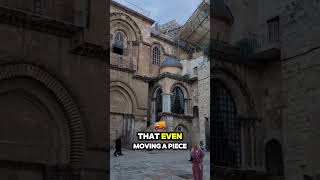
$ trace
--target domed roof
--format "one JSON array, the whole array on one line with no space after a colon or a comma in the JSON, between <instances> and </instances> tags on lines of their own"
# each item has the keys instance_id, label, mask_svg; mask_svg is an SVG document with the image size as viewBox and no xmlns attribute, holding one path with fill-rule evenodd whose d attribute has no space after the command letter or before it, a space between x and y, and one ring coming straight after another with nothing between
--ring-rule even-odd
<instances>
[{"instance_id":1,"label":"domed roof","mask_svg":"<svg viewBox=\"0 0 320 180\"><path fill-rule=\"evenodd\" d=\"M176 59L171 57L167 57L163 62L162 61L161 68L166 67L177 67L182 69L183 67L181 63Z\"/></svg>"},{"instance_id":2,"label":"domed roof","mask_svg":"<svg viewBox=\"0 0 320 180\"><path fill-rule=\"evenodd\" d=\"M224 0L213 0L213 2L212 7L213 7L212 11L213 11L212 13L213 17L220 18L225 20L229 22L229 23L233 23L234 22L234 18L232 14L230 9L229 8L225 3Z\"/></svg>"}]
</instances>

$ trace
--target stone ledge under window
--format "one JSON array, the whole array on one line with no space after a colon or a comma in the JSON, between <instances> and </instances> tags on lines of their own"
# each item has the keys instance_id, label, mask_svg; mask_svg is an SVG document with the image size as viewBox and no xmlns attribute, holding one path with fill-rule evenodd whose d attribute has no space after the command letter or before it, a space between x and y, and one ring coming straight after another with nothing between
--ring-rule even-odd
<instances>
[{"instance_id":1,"label":"stone ledge under window","mask_svg":"<svg viewBox=\"0 0 320 180\"><path fill-rule=\"evenodd\" d=\"M184 76L176 74L174 74L166 72L167 73L164 73L160 74L160 76L156 78L152 79L152 81L158 81L164 78L169 78L174 79L180 81L187 82L185 83L190 83L190 84L197 80L197 79L187 77L189 76Z\"/></svg>"},{"instance_id":2,"label":"stone ledge under window","mask_svg":"<svg viewBox=\"0 0 320 180\"><path fill-rule=\"evenodd\" d=\"M158 114L162 117L163 116L170 116L178 118L186 119L191 121L194 117L190 115L181 114L171 113L165 112L160 113Z\"/></svg>"}]
</instances>

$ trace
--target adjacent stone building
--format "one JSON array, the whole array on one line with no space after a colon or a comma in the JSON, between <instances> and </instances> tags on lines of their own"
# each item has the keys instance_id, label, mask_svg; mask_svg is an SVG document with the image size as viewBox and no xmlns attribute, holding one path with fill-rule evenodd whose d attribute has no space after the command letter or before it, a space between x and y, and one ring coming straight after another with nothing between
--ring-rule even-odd
<instances>
[{"instance_id":1,"label":"adjacent stone building","mask_svg":"<svg viewBox=\"0 0 320 180\"><path fill-rule=\"evenodd\" d=\"M320 51L319 46L319 13L320 5L319 1L287 0L280 1L274 0L243 0L239 1L225 0L215 0L212 5L211 14L211 32L212 42L210 50L211 58L211 125L211 162L214 167L212 171L215 179L283 179L294 180L319 179L320 167L319 162L319 120L318 122L320 99L320 88L318 80Z\"/></svg>"},{"instance_id":2,"label":"adjacent stone building","mask_svg":"<svg viewBox=\"0 0 320 180\"><path fill-rule=\"evenodd\" d=\"M210 66L205 54L190 45L180 43L177 39L177 34L182 26L173 21L163 25L158 25L150 18L119 3L111 1L110 28L110 55L111 59L110 76L111 80L110 85L111 106L110 109L111 115L110 119L111 141L112 142L121 135L124 142L124 144L130 146L138 131L152 131L154 123L161 119L165 120L168 126L166 130L173 131L180 131L184 132L184 140L190 143L198 141L203 141L204 145L209 136L209 128L205 126L205 121L209 119L210 112L209 103ZM205 127L207 132L207 138L205 135ZM207 104L202 104L203 100Z\"/></svg>"},{"instance_id":3,"label":"adjacent stone building","mask_svg":"<svg viewBox=\"0 0 320 180\"><path fill-rule=\"evenodd\" d=\"M49 1L39 0L26 1L22 0L11 1L1 0L0 5L0 110L0 180L9 180L80 179L102 180L108 177L107 163L108 156L107 152L108 142L106 131L108 125L106 120L109 101L106 90L109 86L108 81L107 61L108 53L105 33L109 31L104 18L108 12L106 2L102 0L89 1L85 0L74 1L68 0Z\"/></svg>"}]
</instances>

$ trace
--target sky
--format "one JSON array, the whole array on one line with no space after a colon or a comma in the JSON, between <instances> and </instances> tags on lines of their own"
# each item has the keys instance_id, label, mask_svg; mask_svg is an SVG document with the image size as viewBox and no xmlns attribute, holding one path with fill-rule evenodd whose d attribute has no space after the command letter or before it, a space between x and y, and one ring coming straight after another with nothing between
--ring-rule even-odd
<instances>
[{"instance_id":1,"label":"sky","mask_svg":"<svg viewBox=\"0 0 320 180\"><path fill-rule=\"evenodd\" d=\"M163 24L172 20L176 20L179 24L184 24L196 9L198 6L202 1L203 0L114 0L122 4L126 5L131 8L137 10L143 14L147 15L153 19L161 24Z\"/></svg>"}]
</instances>

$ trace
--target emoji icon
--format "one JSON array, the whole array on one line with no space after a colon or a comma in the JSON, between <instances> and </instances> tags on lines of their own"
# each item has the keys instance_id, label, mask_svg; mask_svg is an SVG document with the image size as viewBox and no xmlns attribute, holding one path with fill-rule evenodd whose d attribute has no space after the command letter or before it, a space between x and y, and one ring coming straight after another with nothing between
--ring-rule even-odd
<instances>
[{"instance_id":1,"label":"emoji icon","mask_svg":"<svg viewBox=\"0 0 320 180\"><path fill-rule=\"evenodd\" d=\"M154 127L156 130L160 129L164 129L162 130L166 129L166 122L162 120L160 121L155 123Z\"/></svg>"}]
</instances>

